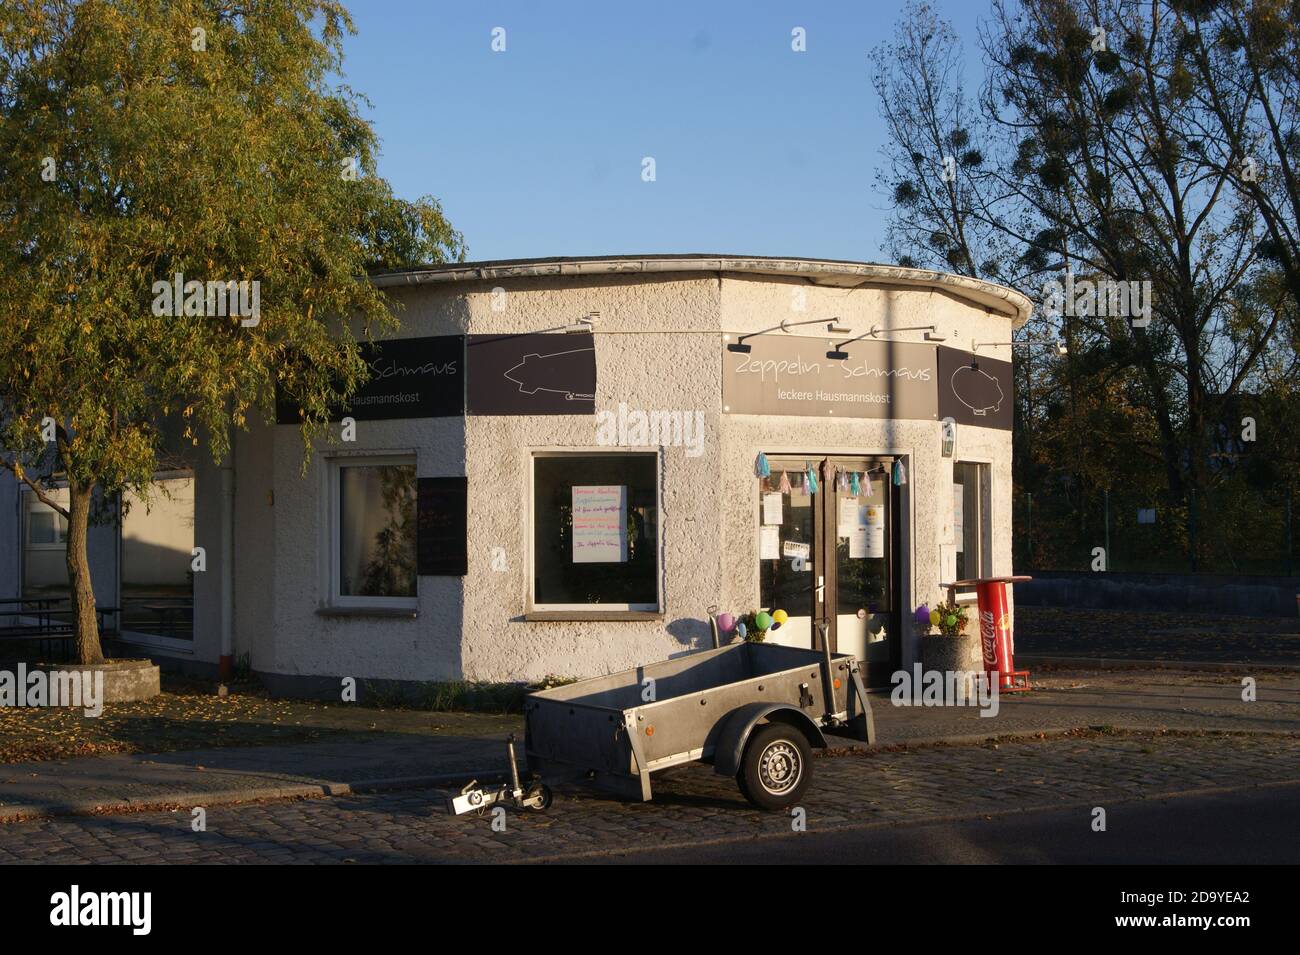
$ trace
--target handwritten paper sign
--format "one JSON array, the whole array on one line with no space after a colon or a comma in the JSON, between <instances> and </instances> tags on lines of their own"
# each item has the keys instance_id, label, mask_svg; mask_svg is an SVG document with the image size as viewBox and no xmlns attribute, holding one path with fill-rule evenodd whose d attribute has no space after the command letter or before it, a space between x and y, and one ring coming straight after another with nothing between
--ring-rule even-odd
<instances>
[{"instance_id":1,"label":"handwritten paper sign","mask_svg":"<svg viewBox=\"0 0 1300 955\"><path fill-rule=\"evenodd\" d=\"M763 494L763 525L781 525L783 521L783 495L779 492L772 492Z\"/></svg>"},{"instance_id":2,"label":"handwritten paper sign","mask_svg":"<svg viewBox=\"0 0 1300 955\"><path fill-rule=\"evenodd\" d=\"M779 526L765 525L760 528L760 560L775 560L780 559L780 547Z\"/></svg>"},{"instance_id":3,"label":"handwritten paper sign","mask_svg":"<svg viewBox=\"0 0 1300 955\"><path fill-rule=\"evenodd\" d=\"M628 561L627 540L627 487L618 485L572 486L573 563L593 563L624 562Z\"/></svg>"}]
</instances>

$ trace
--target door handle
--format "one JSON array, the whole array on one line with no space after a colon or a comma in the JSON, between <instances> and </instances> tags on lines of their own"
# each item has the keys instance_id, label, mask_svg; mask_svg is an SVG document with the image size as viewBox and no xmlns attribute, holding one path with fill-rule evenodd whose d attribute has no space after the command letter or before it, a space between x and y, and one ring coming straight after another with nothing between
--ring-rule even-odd
<instances>
[{"instance_id":1,"label":"door handle","mask_svg":"<svg viewBox=\"0 0 1300 955\"><path fill-rule=\"evenodd\" d=\"M824 575L818 575L818 583L816 589L816 597L819 602L824 601L824 591L825 587L824 582Z\"/></svg>"}]
</instances>

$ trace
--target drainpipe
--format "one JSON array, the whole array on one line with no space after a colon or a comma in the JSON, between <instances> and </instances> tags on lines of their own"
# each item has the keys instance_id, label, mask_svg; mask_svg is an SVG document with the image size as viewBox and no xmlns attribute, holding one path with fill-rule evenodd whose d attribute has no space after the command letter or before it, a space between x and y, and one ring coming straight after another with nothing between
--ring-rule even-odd
<instances>
[{"instance_id":1,"label":"drainpipe","mask_svg":"<svg viewBox=\"0 0 1300 955\"><path fill-rule=\"evenodd\" d=\"M233 674L233 585L234 563L233 545L234 535L234 471L228 455L226 465L221 467L221 592L220 596L221 614L221 636L219 664L219 678L223 681L229 680Z\"/></svg>"}]
</instances>

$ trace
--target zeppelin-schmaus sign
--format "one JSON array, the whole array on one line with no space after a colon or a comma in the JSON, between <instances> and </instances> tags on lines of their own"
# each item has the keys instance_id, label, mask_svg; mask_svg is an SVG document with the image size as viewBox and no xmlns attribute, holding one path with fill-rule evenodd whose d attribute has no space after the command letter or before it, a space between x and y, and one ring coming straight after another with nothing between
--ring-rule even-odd
<instances>
[{"instance_id":1,"label":"zeppelin-schmaus sign","mask_svg":"<svg viewBox=\"0 0 1300 955\"><path fill-rule=\"evenodd\" d=\"M845 357L829 357L834 345L829 340L786 336L757 336L745 339L750 351L723 350L723 411L733 413L935 420L938 416L936 346L912 343L861 341L844 346Z\"/></svg>"}]
</instances>

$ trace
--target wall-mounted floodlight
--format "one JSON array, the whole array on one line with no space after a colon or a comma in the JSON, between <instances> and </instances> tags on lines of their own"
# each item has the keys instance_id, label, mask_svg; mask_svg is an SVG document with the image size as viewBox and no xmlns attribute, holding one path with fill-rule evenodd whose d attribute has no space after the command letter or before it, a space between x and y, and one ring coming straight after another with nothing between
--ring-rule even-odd
<instances>
[{"instance_id":1,"label":"wall-mounted floodlight","mask_svg":"<svg viewBox=\"0 0 1300 955\"><path fill-rule=\"evenodd\" d=\"M877 325L873 325L869 331L863 334L847 340L833 344L832 350L827 353L827 357L833 360L843 360L849 357L847 353L843 351L843 346L868 338L878 340L880 334L891 334L910 331L925 331L925 337L927 341L942 341L946 338L938 334L936 325L900 327L901 328L883 329Z\"/></svg>"},{"instance_id":2,"label":"wall-mounted floodlight","mask_svg":"<svg viewBox=\"0 0 1300 955\"><path fill-rule=\"evenodd\" d=\"M1058 355L1064 356L1069 352L1064 340L1034 339L1029 340L1005 342L987 342L973 343L972 352L976 352L981 347L997 347L1001 346L1018 347L1026 347L1045 346L1054 347Z\"/></svg>"},{"instance_id":3,"label":"wall-mounted floodlight","mask_svg":"<svg viewBox=\"0 0 1300 955\"><path fill-rule=\"evenodd\" d=\"M593 311L586 316L569 325L565 326L564 331L566 333L578 334L583 333L592 333L596 324L600 321L600 311Z\"/></svg>"},{"instance_id":4,"label":"wall-mounted floodlight","mask_svg":"<svg viewBox=\"0 0 1300 955\"><path fill-rule=\"evenodd\" d=\"M785 320L775 326L739 336L735 342L728 345L728 350L735 352L748 353L752 351L752 346L744 343L746 339L778 330L789 333L791 328L816 324L825 324L828 332L834 334L851 334L852 328L841 323L836 317L829 320L823 319L814 319L796 322Z\"/></svg>"}]
</instances>

